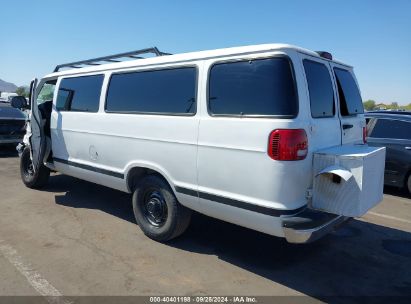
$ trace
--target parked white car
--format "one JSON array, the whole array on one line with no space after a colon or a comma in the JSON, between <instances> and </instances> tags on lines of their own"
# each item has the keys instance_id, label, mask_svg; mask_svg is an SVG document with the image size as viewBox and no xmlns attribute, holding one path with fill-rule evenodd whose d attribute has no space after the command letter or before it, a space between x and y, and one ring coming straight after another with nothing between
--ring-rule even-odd
<instances>
[{"instance_id":1,"label":"parked white car","mask_svg":"<svg viewBox=\"0 0 411 304\"><path fill-rule=\"evenodd\" d=\"M285 238L290 242L310 242L322 236L352 216L334 211L342 208L316 210L312 206L313 181L317 173L313 172L313 153L326 148L365 144L365 123L362 102L352 67L332 59L331 53L315 52L293 46L280 44L268 44L171 55L163 53L156 48L81 61L57 66L54 72L31 84L31 123L24 141L20 146L22 180L29 188L39 188L45 185L52 170L133 194L132 202L137 223L147 236L158 241L167 241L183 233L189 224L191 210L272 235ZM317 174L328 174L335 185L356 174L351 174L349 168L334 167ZM366 181L377 186L383 173L383 161L375 164L375 172ZM365 211L382 199L378 194L369 206L357 208ZM136 58L150 52L158 56L142 59ZM115 63L104 63L127 57L134 59ZM375 188L377 194L382 193L382 185ZM23 101L14 106L25 107ZM369 149L360 155L368 155Z\"/></svg>"},{"instance_id":2,"label":"parked white car","mask_svg":"<svg viewBox=\"0 0 411 304\"><path fill-rule=\"evenodd\" d=\"M11 99L16 96L18 96L17 93L1 92L0 97L0 101L2 102L6 102L10 103Z\"/></svg>"}]
</instances>

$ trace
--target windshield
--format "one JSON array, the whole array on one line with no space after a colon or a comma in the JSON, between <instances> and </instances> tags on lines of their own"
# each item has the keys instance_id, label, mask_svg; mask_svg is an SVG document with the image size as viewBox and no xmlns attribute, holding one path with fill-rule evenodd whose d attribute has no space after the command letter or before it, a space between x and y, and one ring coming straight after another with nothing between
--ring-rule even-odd
<instances>
[{"instance_id":1,"label":"windshield","mask_svg":"<svg viewBox=\"0 0 411 304\"><path fill-rule=\"evenodd\" d=\"M51 101L53 98L56 82L55 80L53 81L49 81L44 84L39 93L37 97L37 104L41 104L47 101Z\"/></svg>"}]
</instances>

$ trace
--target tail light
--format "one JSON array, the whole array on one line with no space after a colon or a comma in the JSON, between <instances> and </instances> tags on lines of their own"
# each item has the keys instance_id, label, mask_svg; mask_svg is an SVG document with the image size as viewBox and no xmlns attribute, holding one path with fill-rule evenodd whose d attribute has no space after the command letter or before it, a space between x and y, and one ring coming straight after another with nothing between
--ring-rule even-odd
<instances>
[{"instance_id":1,"label":"tail light","mask_svg":"<svg viewBox=\"0 0 411 304\"><path fill-rule=\"evenodd\" d=\"M300 160L304 159L307 155L308 151L308 141L306 133L304 129L278 129L271 132L269 138L268 150L268 154L272 159L276 160L289 161Z\"/></svg>"},{"instance_id":2,"label":"tail light","mask_svg":"<svg viewBox=\"0 0 411 304\"><path fill-rule=\"evenodd\" d=\"M363 127L363 142L364 144L367 143L367 127Z\"/></svg>"}]
</instances>

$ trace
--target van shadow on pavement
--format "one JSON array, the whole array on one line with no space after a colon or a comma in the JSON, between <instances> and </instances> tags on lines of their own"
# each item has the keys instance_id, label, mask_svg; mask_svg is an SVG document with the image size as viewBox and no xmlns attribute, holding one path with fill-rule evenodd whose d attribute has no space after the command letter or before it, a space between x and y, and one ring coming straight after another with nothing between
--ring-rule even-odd
<instances>
[{"instance_id":1,"label":"van shadow on pavement","mask_svg":"<svg viewBox=\"0 0 411 304\"><path fill-rule=\"evenodd\" d=\"M406 232L382 226L355 220L351 221L336 232L312 244L300 245L289 244L284 240L202 216L196 216L191 226L183 237L173 241L170 245L182 249L200 253L217 255L220 259L290 288L325 301L333 303L356 301L353 297L372 295L388 296L411 295L411 234ZM348 298L335 298L331 296L348 296Z\"/></svg>"},{"instance_id":2,"label":"van shadow on pavement","mask_svg":"<svg viewBox=\"0 0 411 304\"><path fill-rule=\"evenodd\" d=\"M337 231L312 244L300 245L289 244L282 239L274 237L194 213L190 227L181 237L168 243L168 245L187 251L202 254L211 254L226 262L302 293L330 303L365 302L393 302L409 301L411 295L411 234L404 231L356 220L351 221ZM98 209L127 221L135 223L132 210L131 195L63 175L55 175L50 178L50 182L45 191L67 193L57 194L55 199L57 204L75 208ZM401 298L356 298L360 296L407 296Z\"/></svg>"},{"instance_id":3,"label":"van shadow on pavement","mask_svg":"<svg viewBox=\"0 0 411 304\"><path fill-rule=\"evenodd\" d=\"M130 194L119 191L106 187L95 184L69 176L59 174L50 176L48 184L42 191L55 192L66 192L63 194L56 194L55 198L56 204L77 208L97 209L122 219L129 222L136 223L134 218Z\"/></svg>"}]
</instances>

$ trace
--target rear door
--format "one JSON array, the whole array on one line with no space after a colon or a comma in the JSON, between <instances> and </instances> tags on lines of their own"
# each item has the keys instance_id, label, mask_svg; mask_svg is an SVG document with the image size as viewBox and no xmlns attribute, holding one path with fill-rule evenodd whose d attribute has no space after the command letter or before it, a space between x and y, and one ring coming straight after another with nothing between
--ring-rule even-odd
<instances>
[{"instance_id":1,"label":"rear door","mask_svg":"<svg viewBox=\"0 0 411 304\"><path fill-rule=\"evenodd\" d=\"M351 68L334 62L329 62L333 72L335 87L338 93L338 98L339 112L341 123L341 132L342 144L358 144L363 143L365 131L365 121L362 100L355 76Z\"/></svg>"},{"instance_id":2,"label":"rear door","mask_svg":"<svg viewBox=\"0 0 411 304\"><path fill-rule=\"evenodd\" d=\"M309 105L309 119L310 123L309 131L310 135L309 144L317 150L328 147L336 146L341 144L340 120L337 109L337 97L333 85L333 80L332 71L328 63L323 59L303 54L300 54L306 81L306 92L305 96L300 96L300 99L308 98L308 101L302 100L301 104Z\"/></svg>"}]
</instances>

